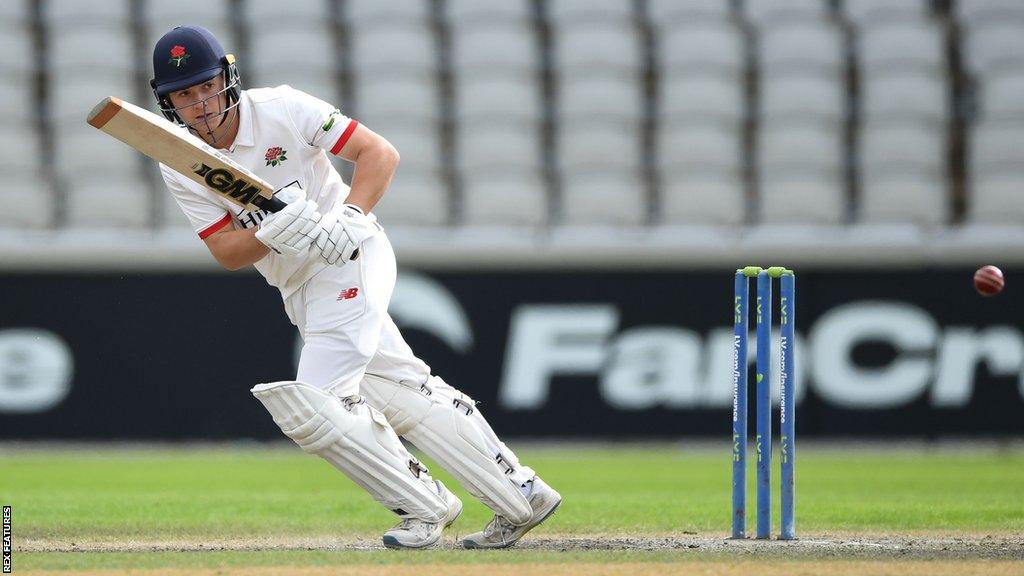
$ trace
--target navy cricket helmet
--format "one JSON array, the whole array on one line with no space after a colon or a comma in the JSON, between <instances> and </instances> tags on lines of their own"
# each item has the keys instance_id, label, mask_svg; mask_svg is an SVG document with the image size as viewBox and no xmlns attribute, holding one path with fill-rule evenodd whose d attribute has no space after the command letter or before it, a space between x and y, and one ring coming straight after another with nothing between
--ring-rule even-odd
<instances>
[{"instance_id":1,"label":"navy cricket helmet","mask_svg":"<svg viewBox=\"0 0 1024 576\"><path fill-rule=\"evenodd\" d=\"M173 121L182 123L167 94L202 83L222 74L228 101L225 111L237 103L240 96L240 79L232 54L227 54L217 38L208 30L199 26L178 26L162 36L155 45L153 55L154 76L150 84L164 116Z\"/></svg>"}]
</instances>

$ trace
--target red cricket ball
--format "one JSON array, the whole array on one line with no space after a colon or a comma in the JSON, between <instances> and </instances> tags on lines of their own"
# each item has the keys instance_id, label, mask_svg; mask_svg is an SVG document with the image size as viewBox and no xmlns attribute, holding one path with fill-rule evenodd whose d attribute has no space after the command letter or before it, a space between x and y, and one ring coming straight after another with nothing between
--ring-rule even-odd
<instances>
[{"instance_id":1,"label":"red cricket ball","mask_svg":"<svg viewBox=\"0 0 1024 576\"><path fill-rule=\"evenodd\" d=\"M993 296L999 294L1002 290L1004 286L1004 279L1002 271L998 267L991 265L987 265L978 269L974 275L974 285L977 292L983 296Z\"/></svg>"}]
</instances>

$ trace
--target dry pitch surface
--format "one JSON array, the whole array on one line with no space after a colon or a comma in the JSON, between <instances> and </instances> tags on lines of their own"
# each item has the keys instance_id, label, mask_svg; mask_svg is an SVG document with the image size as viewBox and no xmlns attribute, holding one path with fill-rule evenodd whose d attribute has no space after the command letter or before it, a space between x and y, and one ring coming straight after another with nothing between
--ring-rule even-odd
<instances>
[{"instance_id":1,"label":"dry pitch surface","mask_svg":"<svg viewBox=\"0 0 1024 576\"><path fill-rule=\"evenodd\" d=\"M525 540L513 550L482 552L457 551L455 538L448 537L441 548L427 552L380 551L378 541L357 539L233 540L206 542L171 541L159 542L105 542L65 543L50 541L26 541L21 549L69 556L85 554L98 558L110 556L114 564L123 564L140 555L155 555L173 562L174 556L201 555L217 564L219 555L226 564L214 567L142 568L115 568L21 571L17 573L45 575L111 575L183 576L187 575L252 576L290 575L303 576L348 575L442 575L511 574L527 576L592 575L660 575L683 574L710 575L789 575L890 574L895 576L938 575L1024 575L1024 543L1018 536L946 537L932 535L875 537L824 535L788 542L737 541L688 535L655 537L549 535ZM270 566L231 566L229 558L270 552L293 553L297 565L289 565L285 559ZM334 554L344 558L343 564L323 566L303 565Z\"/></svg>"}]
</instances>

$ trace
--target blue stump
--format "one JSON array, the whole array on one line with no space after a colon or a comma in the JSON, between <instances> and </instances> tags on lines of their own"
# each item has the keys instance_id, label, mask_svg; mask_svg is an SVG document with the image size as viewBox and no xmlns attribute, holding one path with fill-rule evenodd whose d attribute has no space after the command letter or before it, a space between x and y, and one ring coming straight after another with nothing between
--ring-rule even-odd
<instances>
[{"instance_id":1,"label":"blue stump","mask_svg":"<svg viewBox=\"0 0 1024 576\"><path fill-rule=\"evenodd\" d=\"M732 505L732 538L746 538L746 474L747 432L747 393L748 375L747 352L749 305L749 284L747 276L741 270L736 272L734 294L733 386L734 398L732 420Z\"/></svg>"},{"instance_id":2,"label":"blue stump","mask_svg":"<svg viewBox=\"0 0 1024 576\"><path fill-rule=\"evenodd\" d=\"M771 453L772 439L771 410L771 331L772 279L767 270L758 273L756 306L757 336L756 367L757 372L756 395L756 424L757 428L756 441L757 471L757 518L756 538L767 539L771 537Z\"/></svg>"},{"instance_id":3,"label":"blue stump","mask_svg":"<svg viewBox=\"0 0 1024 576\"><path fill-rule=\"evenodd\" d=\"M795 529L795 406L796 399L794 386L795 380L794 368L795 340L795 277L791 272L780 277L780 369L781 391L780 423L781 465L781 528L780 539L791 540L796 538Z\"/></svg>"}]
</instances>

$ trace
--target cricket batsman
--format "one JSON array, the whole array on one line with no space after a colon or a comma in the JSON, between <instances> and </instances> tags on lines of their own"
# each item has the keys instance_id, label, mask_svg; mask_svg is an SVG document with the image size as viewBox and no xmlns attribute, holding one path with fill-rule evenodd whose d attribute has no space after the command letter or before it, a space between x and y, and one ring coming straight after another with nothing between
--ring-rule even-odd
<instances>
[{"instance_id":1,"label":"cricket batsman","mask_svg":"<svg viewBox=\"0 0 1024 576\"><path fill-rule=\"evenodd\" d=\"M372 211L389 185L400 159L397 150L384 138L322 100L288 86L242 90L236 65L211 32L199 26L182 26L167 32L154 46L152 88L163 114L272 184L288 207L276 213L249 212L162 165L163 181L215 259L230 271L252 265L281 293L286 313L304 340L296 380L259 384L251 390L283 432L305 451L323 457L401 519L382 536L384 545L391 548L426 548L438 542L443 529L460 515L463 503L404 448L398 436L406 438L458 479L466 490L494 512L493 520L481 531L468 535L461 544L466 548L504 548L512 545L556 510L562 497L500 441L471 399L434 374L410 349L387 311L396 279L396 260L388 238ZM346 186L328 159L328 151L356 164L351 186Z\"/></svg>"}]
</instances>

